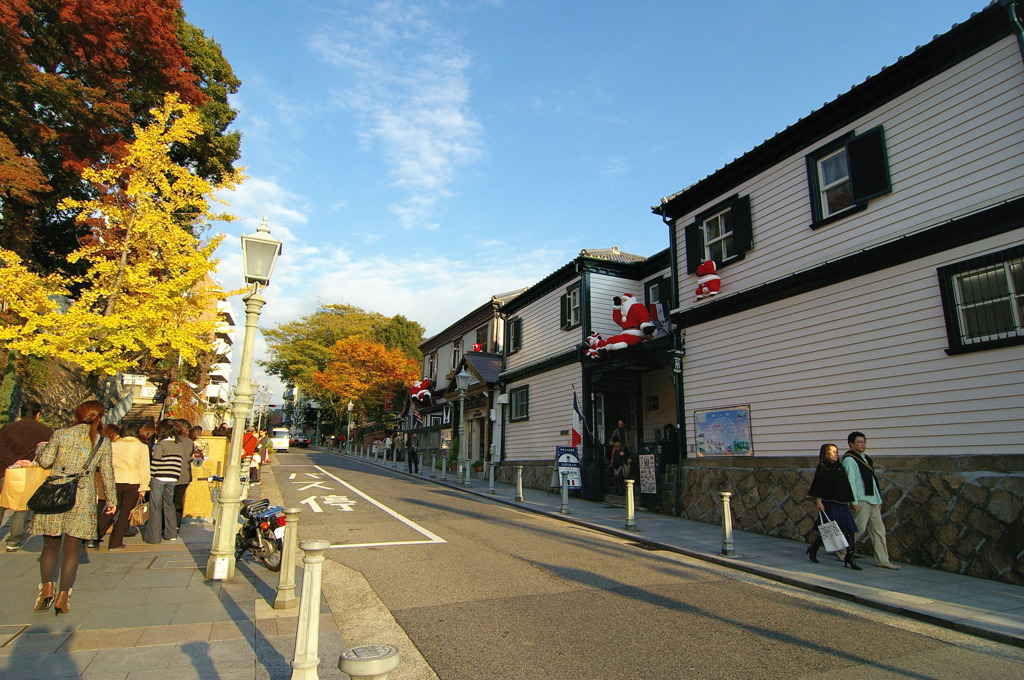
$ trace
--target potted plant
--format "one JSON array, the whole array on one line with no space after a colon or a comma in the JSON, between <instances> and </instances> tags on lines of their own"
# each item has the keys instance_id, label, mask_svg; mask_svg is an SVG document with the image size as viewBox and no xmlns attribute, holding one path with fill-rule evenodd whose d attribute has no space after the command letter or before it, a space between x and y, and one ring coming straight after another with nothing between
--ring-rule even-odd
<instances>
[{"instance_id":1,"label":"potted plant","mask_svg":"<svg viewBox=\"0 0 1024 680\"><path fill-rule=\"evenodd\" d=\"M479 473L483 471L484 460L477 460L472 462L471 466L473 471Z\"/></svg>"}]
</instances>

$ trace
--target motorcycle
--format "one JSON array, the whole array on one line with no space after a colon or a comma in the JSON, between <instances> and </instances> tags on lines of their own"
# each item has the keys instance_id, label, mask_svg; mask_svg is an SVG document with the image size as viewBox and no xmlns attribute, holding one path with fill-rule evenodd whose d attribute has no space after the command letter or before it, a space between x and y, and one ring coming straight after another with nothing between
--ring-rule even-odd
<instances>
[{"instance_id":1,"label":"motorcycle","mask_svg":"<svg viewBox=\"0 0 1024 680\"><path fill-rule=\"evenodd\" d=\"M279 572L282 566L282 556L285 519L283 506L271 506L268 499L243 500L240 513L241 525L236 535L235 546L235 555L237 561L247 550L272 572Z\"/></svg>"}]
</instances>

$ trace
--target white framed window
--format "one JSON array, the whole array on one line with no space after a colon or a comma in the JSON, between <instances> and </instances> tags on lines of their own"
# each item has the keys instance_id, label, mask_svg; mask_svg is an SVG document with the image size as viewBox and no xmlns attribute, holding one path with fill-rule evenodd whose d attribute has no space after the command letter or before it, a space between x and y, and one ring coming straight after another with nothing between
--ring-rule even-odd
<instances>
[{"instance_id":1,"label":"white framed window","mask_svg":"<svg viewBox=\"0 0 1024 680\"><path fill-rule=\"evenodd\" d=\"M517 317L509 319L506 326L506 330L508 339L506 345L506 352L510 354L514 353L520 349L523 341L522 332L522 317Z\"/></svg>"},{"instance_id":2,"label":"white framed window","mask_svg":"<svg viewBox=\"0 0 1024 680\"><path fill-rule=\"evenodd\" d=\"M451 364L453 372L457 368L461 355L462 346L461 345L461 340L454 342L452 346L451 355Z\"/></svg>"},{"instance_id":3,"label":"white framed window","mask_svg":"<svg viewBox=\"0 0 1024 680\"><path fill-rule=\"evenodd\" d=\"M687 273L694 274L701 263L707 260L714 260L718 266L743 259L746 253L752 249L753 235L750 195L735 195L709 208L697 216L694 223L685 228Z\"/></svg>"},{"instance_id":4,"label":"white framed window","mask_svg":"<svg viewBox=\"0 0 1024 680\"><path fill-rule=\"evenodd\" d=\"M703 220L702 229L704 233L705 253L705 259L712 259L718 262L723 262L734 254L733 237L731 222L732 208L728 208Z\"/></svg>"},{"instance_id":5,"label":"white framed window","mask_svg":"<svg viewBox=\"0 0 1024 680\"><path fill-rule=\"evenodd\" d=\"M510 405L509 420L513 422L518 421L524 421L529 419L529 385L525 386L514 388L509 391L510 399Z\"/></svg>"},{"instance_id":6,"label":"white framed window","mask_svg":"<svg viewBox=\"0 0 1024 680\"><path fill-rule=\"evenodd\" d=\"M940 268L939 272L949 343L949 354L1014 345L1024 343L1024 246L1017 246L1010 249Z\"/></svg>"},{"instance_id":7,"label":"white framed window","mask_svg":"<svg viewBox=\"0 0 1024 680\"><path fill-rule=\"evenodd\" d=\"M567 289L560 299L560 328L567 330L579 326L582 322L582 307L581 284L577 283Z\"/></svg>"},{"instance_id":8,"label":"white framed window","mask_svg":"<svg viewBox=\"0 0 1024 680\"><path fill-rule=\"evenodd\" d=\"M819 193L819 199L822 210L822 217L828 217L853 206L853 200L846 146L845 146L817 161Z\"/></svg>"},{"instance_id":9,"label":"white framed window","mask_svg":"<svg viewBox=\"0 0 1024 680\"><path fill-rule=\"evenodd\" d=\"M431 352L426 359L426 367L425 375L432 381L436 382L437 376L437 352Z\"/></svg>"}]
</instances>

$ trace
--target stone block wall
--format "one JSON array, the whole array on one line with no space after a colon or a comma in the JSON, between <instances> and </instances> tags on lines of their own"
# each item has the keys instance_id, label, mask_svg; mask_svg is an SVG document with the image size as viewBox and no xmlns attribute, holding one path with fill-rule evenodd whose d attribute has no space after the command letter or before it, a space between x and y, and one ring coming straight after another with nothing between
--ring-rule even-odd
<instances>
[{"instance_id":1,"label":"stone block wall","mask_svg":"<svg viewBox=\"0 0 1024 680\"><path fill-rule=\"evenodd\" d=\"M890 557L896 561L963 574L1024 585L1024 456L968 456L921 458L874 456L882 499ZM734 528L803 542L812 536L816 507L806 496L818 460L814 457L691 459L685 462L682 489L682 515L691 520L721 524L720 491L732 491L731 504ZM661 507L672 510L675 466L670 466L661 480ZM874 554L866 538L858 547L859 552Z\"/></svg>"}]
</instances>

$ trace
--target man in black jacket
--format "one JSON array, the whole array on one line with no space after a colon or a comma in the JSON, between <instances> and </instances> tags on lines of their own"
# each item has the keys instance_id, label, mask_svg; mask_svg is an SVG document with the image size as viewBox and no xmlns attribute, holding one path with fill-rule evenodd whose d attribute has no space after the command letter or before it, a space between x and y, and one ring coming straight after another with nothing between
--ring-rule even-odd
<instances>
[{"instance_id":1,"label":"man in black jacket","mask_svg":"<svg viewBox=\"0 0 1024 680\"><path fill-rule=\"evenodd\" d=\"M53 433L52 429L39 422L41 408L38 403L26 401L22 405L21 418L0 428L0 490L2 490L6 469L22 460L29 461L34 460L38 443L49 441ZM30 514L29 510L11 510L12 514L7 539L6 552L15 552L20 549ZM0 525L9 509L0 507Z\"/></svg>"}]
</instances>

